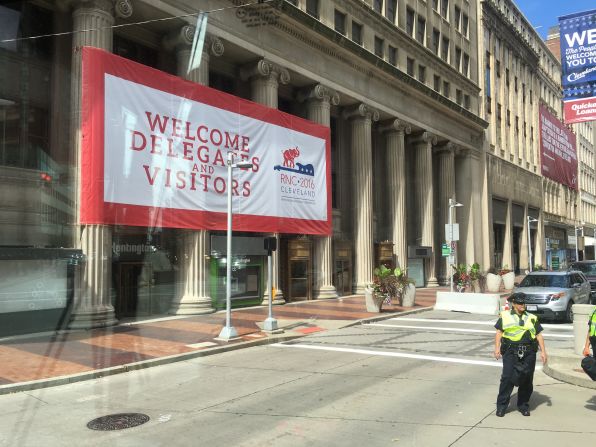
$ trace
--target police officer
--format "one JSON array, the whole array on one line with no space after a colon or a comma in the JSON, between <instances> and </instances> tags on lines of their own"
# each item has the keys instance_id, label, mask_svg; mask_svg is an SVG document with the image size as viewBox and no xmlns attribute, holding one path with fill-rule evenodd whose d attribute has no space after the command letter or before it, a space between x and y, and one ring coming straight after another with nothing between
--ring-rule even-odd
<instances>
[{"instance_id":1,"label":"police officer","mask_svg":"<svg viewBox=\"0 0 596 447\"><path fill-rule=\"evenodd\" d=\"M529 407L529 400L533 390L533 376L535 367L537 347L540 347L542 363L546 363L547 357L543 338L541 334L543 329L535 315L526 312L525 303L525 293L518 292L510 295L509 300L512 304L512 309L501 312L500 317L495 325L496 330L494 355L496 359L503 358L503 367L497 402L496 416L503 417L508 406L514 386L519 386L517 402L518 409L523 416L530 416Z\"/></svg>"},{"instance_id":2,"label":"police officer","mask_svg":"<svg viewBox=\"0 0 596 447\"><path fill-rule=\"evenodd\" d=\"M591 316L588 322L588 332L583 352L583 355L587 357L590 355L590 346L591 344L593 354L596 356L596 307L591 315Z\"/></svg>"}]
</instances>

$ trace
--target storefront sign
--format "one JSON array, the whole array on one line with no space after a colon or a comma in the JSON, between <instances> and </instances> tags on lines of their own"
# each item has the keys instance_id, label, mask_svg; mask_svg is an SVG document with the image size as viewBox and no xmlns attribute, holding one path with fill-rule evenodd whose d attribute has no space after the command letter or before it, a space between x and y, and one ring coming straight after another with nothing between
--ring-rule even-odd
<instances>
[{"instance_id":1,"label":"storefront sign","mask_svg":"<svg viewBox=\"0 0 596 447\"><path fill-rule=\"evenodd\" d=\"M233 195L233 228L240 231L316 234L331 234L330 183L330 133L329 128L162 72L97 49L85 47L83 51L81 199L81 223L224 230L227 226L227 192L230 187ZM254 166L250 169L234 169L232 185L227 184L227 155L231 151L237 161L250 161Z\"/></svg>"},{"instance_id":2,"label":"storefront sign","mask_svg":"<svg viewBox=\"0 0 596 447\"><path fill-rule=\"evenodd\" d=\"M596 91L593 87L596 80L596 10L593 10L559 17L561 57L562 61L562 83L564 95L564 115L566 124L588 121L596 119Z\"/></svg>"},{"instance_id":3,"label":"storefront sign","mask_svg":"<svg viewBox=\"0 0 596 447\"><path fill-rule=\"evenodd\" d=\"M568 186L573 189L578 190L577 176L578 170L578 164L576 148L576 139L575 134L571 131L543 105L541 104L539 108L539 118L541 161L542 174L547 177L557 182Z\"/></svg>"}]
</instances>

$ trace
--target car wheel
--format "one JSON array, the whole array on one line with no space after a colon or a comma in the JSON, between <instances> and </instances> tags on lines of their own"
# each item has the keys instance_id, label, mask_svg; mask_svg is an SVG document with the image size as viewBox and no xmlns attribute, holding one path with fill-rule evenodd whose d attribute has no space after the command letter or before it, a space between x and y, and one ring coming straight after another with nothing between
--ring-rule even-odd
<instances>
[{"instance_id":1,"label":"car wheel","mask_svg":"<svg viewBox=\"0 0 596 447\"><path fill-rule=\"evenodd\" d=\"M574 316L572 307L574 302L570 301L569 302L566 309L565 316L565 321L568 323L573 323L573 320Z\"/></svg>"}]
</instances>

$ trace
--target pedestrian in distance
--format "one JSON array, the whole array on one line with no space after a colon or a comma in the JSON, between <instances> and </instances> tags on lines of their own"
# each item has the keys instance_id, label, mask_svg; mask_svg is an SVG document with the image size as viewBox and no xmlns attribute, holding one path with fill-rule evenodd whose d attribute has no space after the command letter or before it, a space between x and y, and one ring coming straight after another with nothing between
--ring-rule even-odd
<instances>
[{"instance_id":1,"label":"pedestrian in distance","mask_svg":"<svg viewBox=\"0 0 596 447\"><path fill-rule=\"evenodd\" d=\"M514 387L518 385L517 407L519 412L524 416L530 416L529 402L533 389L533 378L536 360L536 353L539 347L543 364L548 360L542 334L543 329L536 316L527 312L525 307L526 297L524 293L518 292L510 295L511 310L502 311L495 326L496 330L494 356L497 360L503 357L503 366L496 406L496 416L503 417L509 405L511 394Z\"/></svg>"}]
</instances>

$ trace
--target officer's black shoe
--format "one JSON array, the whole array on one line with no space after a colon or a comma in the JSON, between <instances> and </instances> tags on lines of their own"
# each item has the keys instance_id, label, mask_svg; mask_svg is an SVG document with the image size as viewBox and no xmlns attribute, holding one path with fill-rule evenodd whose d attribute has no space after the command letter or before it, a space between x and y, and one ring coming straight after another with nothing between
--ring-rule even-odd
<instances>
[{"instance_id":1,"label":"officer's black shoe","mask_svg":"<svg viewBox=\"0 0 596 447\"><path fill-rule=\"evenodd\" d=\"M503 417L505 414L505 409L497 409L495 415L498 417Z\"/></svg>"},{"instance_id":2,"label":"officer's black shoe","mask_svg":"<svg viewBox=\"0 0 596 447\"><path fill-rule=\"evenodd\" d=\"M527 409L519 409L520 413L524 416L530 416L530 411Z\"/></svg>"}]
</instances>

